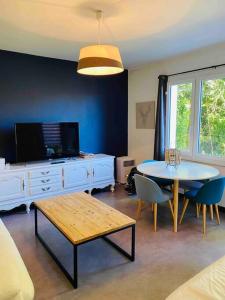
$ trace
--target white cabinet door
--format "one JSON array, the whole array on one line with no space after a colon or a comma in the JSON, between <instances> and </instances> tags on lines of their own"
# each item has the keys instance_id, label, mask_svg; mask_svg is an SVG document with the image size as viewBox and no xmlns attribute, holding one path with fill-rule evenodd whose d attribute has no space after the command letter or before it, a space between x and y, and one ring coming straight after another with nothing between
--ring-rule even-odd
<instances>
[{"instance_id":1,"label":"white cabinet door","mask_svg":"<svg viewBox=\"0 0 225 300\"><path fill-rule=\"evenodd\" d=\"M81 186L87 186L88 189L90 182L91 171L90 173L90 164L88 163L74 163L73 165L69 165L64 167L64 188L75 188Z\"/></svg>"},{"instance_id":2,"label":"white cabinet door","mask_svg":"<svg viewBox=\"0 0 225 300\"><path fill-rule=\"evenodd\" d=\"M22 175L6 175L0 177L0 202L6 200L20 198L25 196L24 185L24 176Z\"/></svg>"},{"instance_id":3,"label":"white cabinet door","mask_svg":"<svg viewBox=\"0 0 225 300\"><path fill-rule=\"evenodd\" d=\"M99 161L93 162L93 182L96 182L110 180L114 178L114 161L112 160L101 160L103 161Z\"/></svg>"}]
</instances>

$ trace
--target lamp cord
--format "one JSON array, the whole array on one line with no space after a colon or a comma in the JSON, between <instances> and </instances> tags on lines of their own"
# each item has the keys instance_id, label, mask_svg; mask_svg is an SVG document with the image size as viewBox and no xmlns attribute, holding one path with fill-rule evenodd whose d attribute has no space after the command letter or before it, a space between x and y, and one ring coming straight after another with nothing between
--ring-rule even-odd
<instances>
[{"instance_id":1,"label":"lamp cord","mask_svg":"<svg viewBox=\"0 0 225 300\"><path fill-rule=\"evenodd\" d=\"M105 30L107 30L110 37L110 40L115 44L117 43L117 39L111 30L110 27L107 22L105 18L103 16L102 21L103 26L107 29Z\"/></svg>"},{"instance_id":2,"label":"lamp cord","mask_svg":"<svg viewBox=\"0 0 225 300\"><path fill-rule=\"evenodd\" d=\"M97 10L96 13L96 17L98 24L98 45L101 45L101 31L103 26L105 26L108 32L111 37L112 40L115 44L116 40L116 39L110 28L107 23L103 15L103 11L101 10Z\"/></svg>"},{"instance_id":3,"label":"lamp cord","mask_svg":"<svg viewBox=\"0 0 225 300\"><path fill-rule=\"evenodd\" d=\"M102 16L102 12L101 10L97 10L96 12L96 16L98 23L98 45L102 44L101 43L101 30Z\"/></svg>"}]
</instances>

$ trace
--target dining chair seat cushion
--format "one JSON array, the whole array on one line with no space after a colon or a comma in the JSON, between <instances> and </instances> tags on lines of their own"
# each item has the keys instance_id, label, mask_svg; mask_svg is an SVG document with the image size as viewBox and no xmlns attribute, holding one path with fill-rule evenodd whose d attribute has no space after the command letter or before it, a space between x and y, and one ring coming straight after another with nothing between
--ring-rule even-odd
<instances>
[{"instance_id":1,"label":"dining chair seat cushion","mask_svg":"<svg viewBox=\"0 0 225 300\"><path fill-rule=\"evenodd\" d=\"M190 199L196 198L195 197L197 194L199 190L198 188L192 188L192 189L184 193L185 198Z\"/></svg>"},{"instance_id":2,"label":"dining chair seat cushion","mask_svg":"<svg viewBox=\"0 0 225 300\"><path fill-rule=\"evenodd\" d=\"M166 190L162 190L165 201L171 200L173 198L173 194L169 191Z\"/></svg>"},{"instance_id":3,"label":"dining chair seat cushion","mask_svg":"<svg viewBox=\"0 0 225 300\"><path fill-rule=\"evenodd\" d=\"M179 187L185 190L190 190L194 188L195 189L200 189L203 185L204 183L202 181L186 180L181 180L179 184L181 186Z\"/></svg>"}]
</instances>

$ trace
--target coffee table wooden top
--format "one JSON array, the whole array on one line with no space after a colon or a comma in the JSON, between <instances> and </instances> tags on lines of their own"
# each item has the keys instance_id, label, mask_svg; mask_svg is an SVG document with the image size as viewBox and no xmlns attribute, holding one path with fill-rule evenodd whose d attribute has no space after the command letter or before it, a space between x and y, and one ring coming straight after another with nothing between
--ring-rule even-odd
<instances>
[{"instance_id":1,"label":"coffee table wooden top","mask_svg":"<svg viewBox=\"0 0 225 300\"><path fill-rule=\"evenodd\" d=\"M91 196L83 192L75 193L57 196L46 200L35 202L35 206L65 235L73 244L78 244L117 230L136 223L136 221L122 213Z\"/></svg>"}]
</instances>

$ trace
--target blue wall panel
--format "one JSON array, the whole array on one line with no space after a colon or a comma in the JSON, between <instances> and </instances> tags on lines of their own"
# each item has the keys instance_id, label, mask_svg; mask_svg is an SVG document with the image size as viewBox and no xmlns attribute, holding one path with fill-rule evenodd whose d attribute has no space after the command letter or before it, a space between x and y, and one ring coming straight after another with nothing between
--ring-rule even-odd
<instances>
[{"instance_id":1,"label":"blue wall panel","mask_svg":"<svg viewBox=\"0 0 225 300\"><path fill-rule=\"evenodd\" d=\"M108 77L89 77L76 74L76 63L69 61L41 57L5 51L0 51L0 156L5 157L9 162L13 162L15 158L14 123L19 122L71 122L75 121L79 122L80 128L80 150L97 153L101 152L118 156L127 154L127 128L128 106L128 75L127 71L121 74Z\"/></svg>"}]
</instances>

